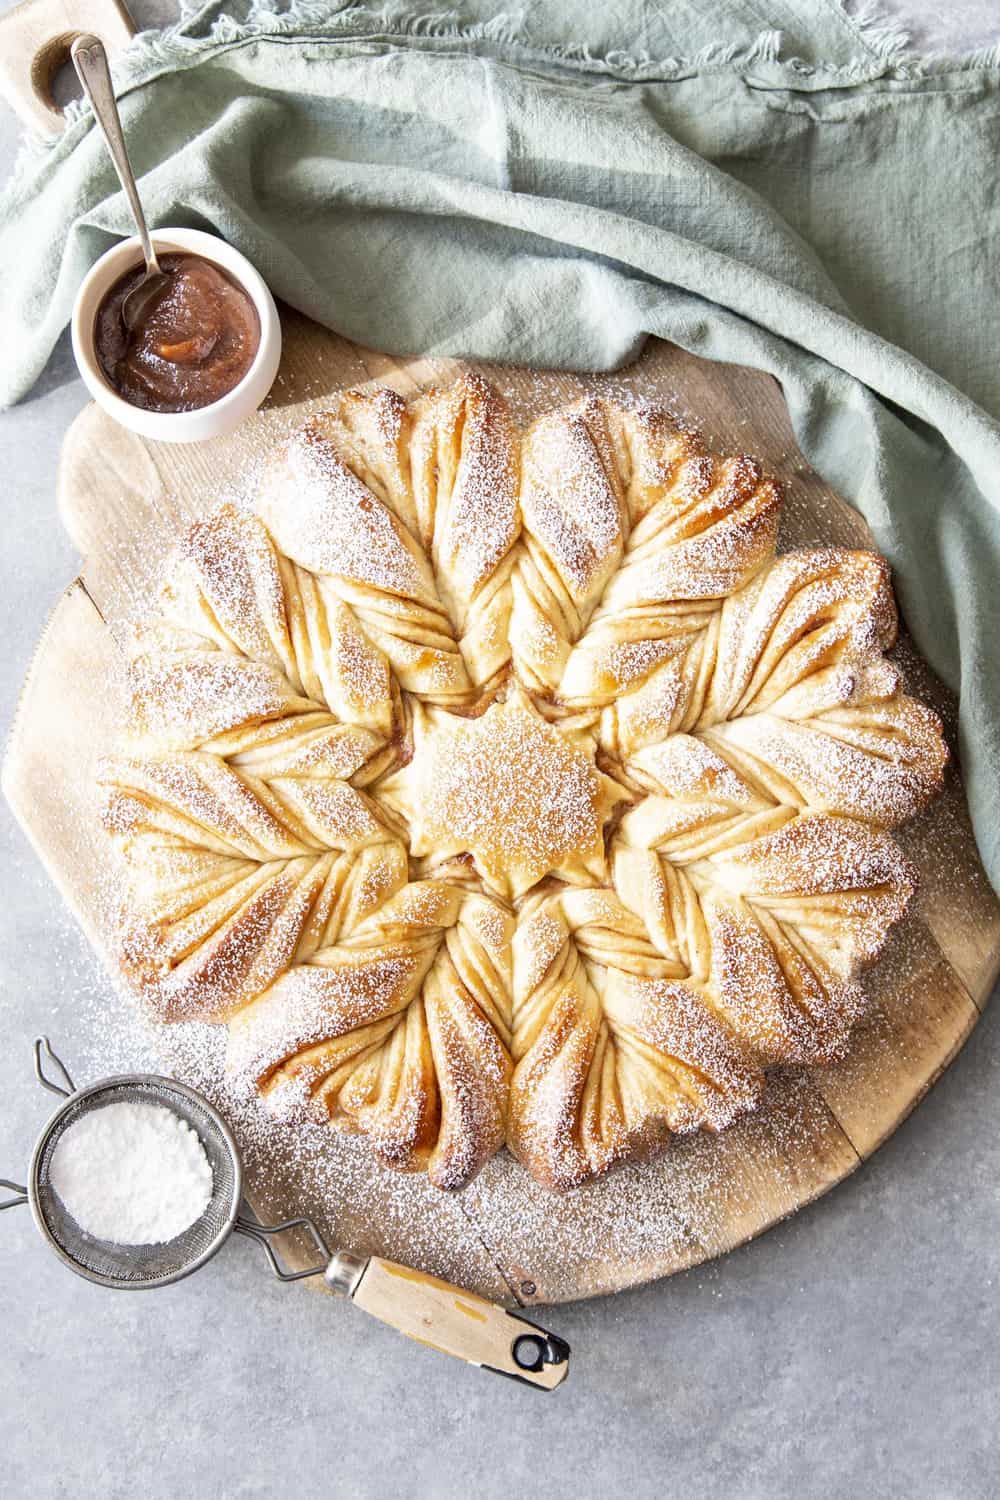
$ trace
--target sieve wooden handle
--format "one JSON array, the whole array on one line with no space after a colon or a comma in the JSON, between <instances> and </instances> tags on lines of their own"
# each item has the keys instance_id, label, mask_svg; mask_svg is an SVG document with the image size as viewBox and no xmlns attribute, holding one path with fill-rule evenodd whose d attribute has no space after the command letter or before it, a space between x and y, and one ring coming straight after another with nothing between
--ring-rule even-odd
<instances>
[{"instance_id":1,"label":"sieve wooden handle","mask_svg":"<svg viewBox=\"0 0 1000 1500\"><path fill-rule=\"evenodd\" d=\"M562 1383L568 1373L570 1348L563 1340L491 1302L434 1277L377 1257L368 1259L349 1293L355 1304L412 1339L442 1352L549 1391Z\"/></svg>"}]
</instances>

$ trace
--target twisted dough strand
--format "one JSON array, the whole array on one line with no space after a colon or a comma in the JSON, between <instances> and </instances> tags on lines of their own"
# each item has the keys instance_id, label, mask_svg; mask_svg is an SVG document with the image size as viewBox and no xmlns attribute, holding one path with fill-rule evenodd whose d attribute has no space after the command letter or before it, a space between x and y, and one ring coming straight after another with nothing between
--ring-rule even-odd
<instances>
[{"instance_id":1,"label":"twisted dough strand","mask_svg":"<svg viewBox=\"0 0 1000 1500\"><path fill-rule=\"evenodd\" d=\"M121 759L103 765L104 823L113 836L128 873L129 893L121 945L122 966L160 1018L219 1020L235 1012L288 965L301 960L359 922L407 879L405 847L381 820L373 803L336 771L363 782L382 759L379 742L367 732L338 724L328 714L314 713L242 727L210 742L214 749Z\"/></svg>"},{"instance_id":2,"label":"twisted dough strand","mask_svg":"<svg viewBox=\"0 0 1000 1500\"><path fill-rule=\"evenodd\" d=\"M230 1066L254 1078L270 1108L285 1116L302 1114L366 1132L378 1157L402 1170L425 1170L438 1187L461 1187L501 1145L505 1135L509 1078L510 1003L509 944L513 921L487 898L436 882L407 885L339 945L315 953L310 962L293 967L237 1017L231 1027Z\"/></svg>"},{"instance_id":3,"label":"twisted dough strand","mask_svg":"<svg viewBox=\"0 0 1000 1500\"><path fill-rule=\"evenodd\" d=\"M523 916L514 939L514 1061L508 1146L541 1181L554 1188L570 1188L626 1156L638 1160L663 1146L672 1134L706 1125L718 1130L758 1100L763 1079L733 1033L714 1015L708 995L686 981L684 964L659 955L643 929L610 892L567 890L533 902Z\"/></svg>"},{"instance_id":4,"label":"twisted dough strand","mask_svg":"<svg viewBox=\"0 0 1000 1500\"><path fill-rule=\"evenodd\" d=\"M673 661L712 625L720 601L746 583L773 556L781 501L780 490L746 454L720 460L707 453L695 435L673 426L662 412L643 407L627 412L605 405L604 412L613 440L619 486L625 498L631 529L617 569L607 580L587 628L564 659L560 676L552 683L560 699L576 707L603 706L636 688L658 664Z\"/></svg>"},{"instance_id":5,"label":"twisted dough strand","mask_svg":"<svg viewBox=\"0 0 1000 1500\"><path fill-rule=\"evenodd\" d=\"M513 604L509 634L518 679L536 691L552 691L559 681L573 641L577 639L620 560L628 527L626 506L603 404L590 399L537 420L524 436L522 455L521 504L523 539L513 577Z\"/></svg>"},{"instance_id":6,"label":"twisted dough strand","mask_svg":"<svg viewBox=\"0 0 1000 1500\"><path fill-rule=\"evenodd\" d=\"M432 570L415 536L344 461L337 447L341 427L334 418L320 415L292 434L267 468L256 501L258 513L281 552L317 580L316 588L351 609L366 637L382 652L402 688L442 703L467 699L472 686L447 614L438 597Z\"/></svg>"},{"instance_id":7,"label":"twisted dough strand","mask_svg":"<svg viewBox=\"0 0 1000 1500\"><path fill-rule=\"evenodd\" d=\"M674 735L689 728L765 795L787 805L846 814L888 828L916 814L939 789L947 755L936 715L904 693L898 671L881 657L896 637L896 616L886 565L873 553L818 549L782 556L722 604L715 627L699 639L700 660L691 652L656 671L645 687L604 713L602 736L607 748L628 749L625 767L641 787L666 791ZM669 673L669 727L664 731L648 708Z\"/></svg>"}]
</instances>

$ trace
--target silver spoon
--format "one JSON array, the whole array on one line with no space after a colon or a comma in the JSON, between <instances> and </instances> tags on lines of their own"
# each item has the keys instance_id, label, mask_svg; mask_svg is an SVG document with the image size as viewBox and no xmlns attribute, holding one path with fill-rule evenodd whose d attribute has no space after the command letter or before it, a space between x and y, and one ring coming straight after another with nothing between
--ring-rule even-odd
<instances>
[{"instance_id":1,"label":"silver spoon","mask_svg":"<svg viewBox=\"0 0 1000 1500\"><path fill-rule=\"evenodd\" d=\"M95 114L123 189L127 197L138 232L146 263L145 276L123 299L121 313L126 330L131 331L139 320L148 304L162 289L170 275L161 268L150 238L127 151L104 45L95 35L86 34L75 37L70 50L74 67Z\"/></svg>"}]
</instances>

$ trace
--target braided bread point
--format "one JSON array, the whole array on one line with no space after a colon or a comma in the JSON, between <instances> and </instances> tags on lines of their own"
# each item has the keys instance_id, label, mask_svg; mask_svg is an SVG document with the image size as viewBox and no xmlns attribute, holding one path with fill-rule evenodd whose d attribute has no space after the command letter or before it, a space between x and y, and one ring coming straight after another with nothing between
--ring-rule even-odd
<instances>
[{"instance_id":1,"label":"braided bread point","mask_svg":"<svg viewBox=\"0 0 1000 1500\"><path fill-rule=\"evenodd\" d=\"M518 448L506 403L481 377L469 374L446 389L429 391L411 404L409 453L411 482L419 536L434 569L439 594L450 615L471 682L479 689L498 679L510 661L509 623L512 604L511 577L515 559L513 548L520 530Z\"/></svg>"},{"instance_id":2,"label":"braided bread point","mask_svg":"<svg viewBox=\"0 0 1000 1500\"><path fill-rule=\"evenodd\" d=\"M168 659L188 650L193 662L214 648L230 659L235 653L243 664L215 662L214 674L248 678L255 672L274 683L275 715L295 711L296 699L333 710L342 720L367 727L387 739L391 736L400 710L387 660L360 629L351 611L324 583L279 554L261 521L225 503L188 533L161 592L159 628L149 640L150 670L165 671L173 665ZM167 711L174 717L185 695L183 682L175 691ZM162 691L153 685L148 696L154 704ZM214 684L205 686L210 697Z\"/></svg>"},{"instance_id":3,"label":"braided bread point","mask_svg":"<svg viewBox=\"0 0 1000 1500\"><path fill-rule=\"evenodd\" d=\"M879 951L891 926L903 917L915 888L914 871L891 838L851 819L798 812L761 794L700 740L677 735L663 749L664 797L648 797L623 817L612 850L615 887L624 904L639 916L655 947L711 992L716 1008L764 1065L821 1064L842 1054L850 1029L865 1008L857 974Z\"/></svg>"},{"instance_id":4,"label":"braided bread point","mask_svg":"<svg viewBox=\"0 0 1000 1500\"><path fill-rule=\"evenodd\" d=\"M265 469L256 499L257 512L280 551L317 582L317 587L352 611L364 636L383 652L401 688L442 704L469 698L472 686L447 613L437 594L432 569L417 540L393 509L378 499L349 464L353 449L343 456L338 448L344 424L321 414L291 435Z\"/></svg>"},{"instance_id":5,"label":"braided bread point","mask_svg":"<svg viewBox=\"0 0 1000 1500\"><path fill-rule=\"evenodd\" d=\"M523 912L514 940L513 1073L508 1148L542 1183L559 1190L575 1186L621 1159L640 1160L667 1145L671 1134L706 1127L719 1130L758 1101L764 1079L729 1028L714 1014L707 993L688 983L684 964L659 954L640 923L610 891L568 890L533 899Z\"/></svg>"},{"instance_id":6,"label":"braided bread point","mask_svg":"<svg viewBox=\"0 0 1000 1500\"><path fill-rule=\"evenodd\" d=\"M300 696L282 674L269 664L249 660L207 645L164 650L155 637L143 636L127 670L129 709L124 737L129 745L156 753L195 749L235 730L322 711L319 704Z\"/></svg>"},{"instance_id":7,"label":"braided bread point","mask_svg":"<svg viewBox=\"0 0 1000 1500\"><path fill-rule=\"evenodd\" d=\"M780 489L747 454L721 460L708 453L694 434L673 425L663 412L647 407L626 411L604 406L616 460L616 470L632 528L616 571L608 580L585 631L575 643L555 684L560 700L575 707L601 707L634 690L659 664L674 661L710 626L720 601L743 586L774 554L781 501Z\"/></svg>"},{"instance_id":8,"label":"braided bread point","mask_svg":"<svg viewBox=\"0 0 1000 1500\"><path fill-rule=\"evenodd\" d=\"M802 808L841 813L884 827L895 826L916 814L940 789L948 754L937 716L904 693L899 672L880 654L895 641L897 624L887 567L876 554L819 548L782 555L721 606L714 626L699 639L700 660L692 650L652 676L646 686L603 713L601 742L622 752L624 740L637 748L624 759L627 773L644 789L667 792L671 772L660 765L680 731L687 725L772 801ZM655 704L669 672L669 731L656 722Z\"/></svg>"},{"instance_id":9,"label":"braided bread point","mask_svg":"<svg viewBox=\"0 0 1000 1500\"><path fill-rule=\"evenodd\" d=\"M234 1013L285 969L350 930L407 880L405 847L380 820L367 797L348 783L328 776L277 774L283 762L257 763L257 776L238 771L216 754L185 753L156 759L111 761L102 768L106 821L129 875L128 907L134 912L121 936L121 961L126 975L161 1020L222 1020Z\"/></svg>"},{"instance_id":10,"label":"braided bread point","mask_svg":"<svg viewBox=\"0 0 1000 1500\"><path fill-rule=\"evenodd\" d=\"M604 405L591 397L572 407L542 417L527 430L522 445L520 502L523 528L522 543L512 578L513 596L510 633L515 672L521 682L534 691L551 692L557 686L573 642L578 638L620 560L628 527L628 517Z\"/></svg>"},{"instance_id":11,"label":"braided bread point","mask_svg":"<svg viewBox=\"0 0 1000 1500\"><path fill-rule=\"evenodd\" d=\"M235 1019L230 1028L229 1066L233 1072L252 1078L271 1110L283 1118L308 1118L366 1134L383 1163L404 1171L424 1170L438 1187L460 1188L504 1142L510 1070L510 917L485 897L437 882L409 884L339 945L320 950L286 974Z\"/></svg>"}]
</instances>

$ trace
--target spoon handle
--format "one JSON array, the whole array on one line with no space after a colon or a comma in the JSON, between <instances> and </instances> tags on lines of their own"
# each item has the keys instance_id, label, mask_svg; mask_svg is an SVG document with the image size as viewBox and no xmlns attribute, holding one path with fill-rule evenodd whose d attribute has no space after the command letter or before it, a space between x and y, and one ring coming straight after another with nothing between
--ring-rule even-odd
<instances>
[{"instance_id":1,"label":"spoon handle","mask_svg":"<svg viewBox=\"0 0 1000 1500\"><path fill-rule=\"evenodd\" d=\"M86 34L77 37L70 48L74 67L100 126L122 187L127 197L139 235L148 271L161 272L149 235L127 151L104 45L96 36Z\"/></svg>"}]
</instances>

